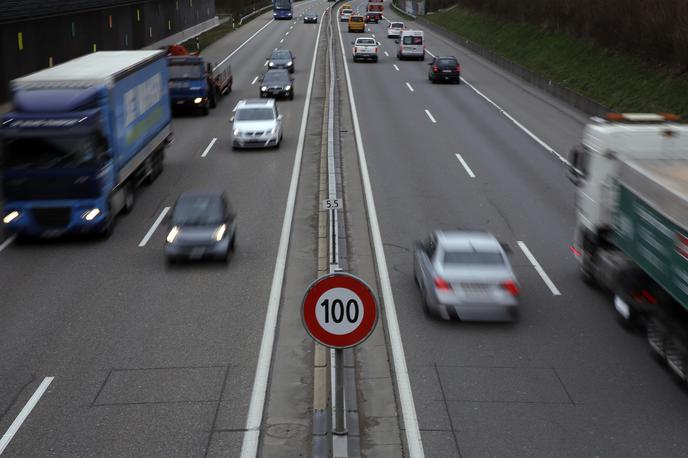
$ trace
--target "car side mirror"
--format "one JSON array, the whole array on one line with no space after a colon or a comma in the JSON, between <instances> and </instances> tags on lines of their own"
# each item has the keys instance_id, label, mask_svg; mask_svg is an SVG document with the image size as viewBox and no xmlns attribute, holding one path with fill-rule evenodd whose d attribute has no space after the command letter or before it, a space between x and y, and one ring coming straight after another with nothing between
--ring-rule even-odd
<instances>
[{"instance_id":1,"label":"car side mirror","mask_svg":"<svg viewBox=\"0 0 688 458\"><path fill-rule=\"evenodd\" d=\"M400 40L399 39L395 39L395 43L398 44L400 43Z\"/></svg>"},{"instance_id":2,"label":"car side mirror","mask_svg":"<svg viewBox=\"0 0 688 458\"><path fill-rule=\"evenodd\" d=\"M433 64L433 62L431 62L426 65L432 66Z\"/></svg>"},{"instance_id":3,"label":"car side mirror","mask_svg":"<svg viewBox=\"0 0 688 458\"><path fill-rule=\"evenodd\" d=\"M511 254L512 252L512 250L510 246L505 242L499 242L501 247L507 254Z\"/></svg>"},{"instance_id":4,"label":"car side mirror","mask_svg":"<svg viewBox=\"0 0 688 458\"><path fill-rule=\"evenodd\" d=\"M353 41L350 43L353 45L355 45L355 42Z\"/></svg>"},{"instance_id":5,"label":"car side mirror","mask_svg":"<svg viewBox=\"0 0 688 458\"><path fill-rule=\"evenodd\" d=\"M235 117L233 116L229 118L229 123L233 123L235 119Z\"/></svg>"},{"instance_id":6,"label":"car side mirror","mask_svg":"<svg viewBox=\"0 0 688 458\"><path fill-rule=\"evenodd\" d=\"M414 249L418 250L425 251L425 247L423 243L421 241L417 240L413 242Z\"/></svg>"},{"instance_id":7,"label":"car side mirror","mask_svg":"<svg viewBox=\"0 0 688 458\"><path fill-rule=\"evenodd\" d=\"M278 120L282 120L283 119L283 115L281 114L280 113L277 117Z\"/></svg>"}]
</instances>

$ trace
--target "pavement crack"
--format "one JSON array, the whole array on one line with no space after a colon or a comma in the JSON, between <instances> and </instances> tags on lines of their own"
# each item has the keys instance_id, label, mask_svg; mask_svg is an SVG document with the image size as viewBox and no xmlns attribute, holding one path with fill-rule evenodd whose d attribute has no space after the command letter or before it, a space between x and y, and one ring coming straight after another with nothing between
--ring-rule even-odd
<instances>
[{"instance_id":1,"label":"pavement crack","mask_svg":"<svg viewBox=\"0 0 688 458\"><path fill-rule=\"evenodd\" d=\"M219 413L222 403L223 395L226 387L230 369L230 365L228 364L225 369L225 372L216 408L211 428L211 431L208 435L208 440L205 449L204 453L204 457L207 457L210 449L213 434Z\"/></svg>"},{"instance_id":2,"label":"pavement crack","mask_svg":"<svg viewBox=\"0 0 688 458\"><path fill-rule=\"evenodd\" d=\"M6 408L0 415L0 421L5 418L5 417L18 400L21 394L25 391L28 386L34 382L37 378L36 374L31 374L31 378L20 388L12 399L11 399Z\"/></svg>"},{"instance_id":3,"label":"pavement crack","mask_svg":"<svg viewBox=\"0 0 688 458\"><path fill-rule=\"evenodd\" d=\"M442 395L443 401L451 430L457 452L459 457L462 457L461 451L456 433L450 411L448 405L445 392L442 383L441 378L437 364L434 364L434 367L440 389Z\"/></svg>"}]
</instances>

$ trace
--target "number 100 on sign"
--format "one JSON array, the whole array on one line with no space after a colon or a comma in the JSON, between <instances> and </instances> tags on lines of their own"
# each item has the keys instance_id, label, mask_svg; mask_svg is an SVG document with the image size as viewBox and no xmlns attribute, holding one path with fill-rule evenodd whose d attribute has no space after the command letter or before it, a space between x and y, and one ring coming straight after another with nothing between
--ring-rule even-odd
<instances>
[{"instance_id":1,"label":"number 100 on sign","mask_svg":"<svg viewBox=\"0 0 688 458\"><path fill-rule=\"evenodd\" d=\"M368 337L376 325L378 315L377 304L373 295L368 286L363 281L352 275L343 273L336 273L319 278L309 288L303 301L302 317L306 330L317 341L326 346L334 348L344 348L357 345Z\"/></svg>"}]
</instances>

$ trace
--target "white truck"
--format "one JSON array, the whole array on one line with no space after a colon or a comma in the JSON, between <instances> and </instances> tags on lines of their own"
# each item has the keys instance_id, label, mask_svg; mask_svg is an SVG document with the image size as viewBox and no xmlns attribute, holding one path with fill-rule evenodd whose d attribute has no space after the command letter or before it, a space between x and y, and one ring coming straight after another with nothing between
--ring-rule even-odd
<instances>
[{"instance_id":1,"label":"white truck","mask_svg":"<svg viewBox=\"0 0 688 458\"><path fill-rule=\"evenodd\" d=\"M688 125L677 123L678 118L672 115L644 114L611 114L605 119L593 117L585 127L581 145L572 150L568 177L577 185L576 202L576 224L573 249L578 259L581 273L585 282L612 292L614 308L620 321L631 329L645 329L651 347L684 382L688 377Z\"/></svg>"},{"instance_id":2,"label":"white truck","mask_svg":"<svg viewBox=\"0 0 688 458\"><path fill-rule=\"evenodd\" d=\"M352 54L354 62L361 60L371 60L374 62L378 62L378 52L380 44L374 38L368 37L361 37L352 42L353 45Z\"/></svg>"}]
</instances>

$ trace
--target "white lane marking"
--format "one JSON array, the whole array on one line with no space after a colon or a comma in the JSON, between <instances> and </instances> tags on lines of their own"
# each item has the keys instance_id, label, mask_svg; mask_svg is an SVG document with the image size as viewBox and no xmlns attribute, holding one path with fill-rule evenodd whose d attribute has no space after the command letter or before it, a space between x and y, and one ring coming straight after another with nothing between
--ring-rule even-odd
<instances>
[{"instance_id":1,"label":"white lane marking","mask_svg":"<svg viewBox=\"0 0 688 458\"><path fill-rule=\"evenodd\" d=\"M16 238L16 234L14 234L9 237L1 244L0 245L0 252L1 252L11 244Z\"/></svg>"},{"instance_id":2,"label":"white lane marking","mask_svg":"<svg viewBox=\"0 0 688 458\"><path fill-rule=\"evenodd\" d=\"M430 55L430 56L434 58L437 56L433 54L433 53L426 49L426 53Z\"/></svg>"},{"instance_id":3,"label":"white lane marking","mask_svg":"<svg viewBox=\"0 0 688 458\"><path fill-rule=\"evenodd\" d=\"M264 64L264 66L267 66L268 64L268 60L266 60Z\"/></svg>"},{"instance_id":4,"label":"white lane marking","mask_svg":"<svg viewBox=\"0 0 688 458\"><path fill-rule=\"evenodd\" d=\"M433 123L435 123L437 122L433 116L428 109L426 109L424 110L426 114Z\"/></svg>"},{"instance_id":5,"label":"white lane marking","mask_svg":"<svg viewBox=\"0 0 688 458\"><path fill-rule=\"evenodd\" d=\"M280 43L283 43L284 42L284 38L283 37L280 41Z\"/></svg>"},{"instance_id":6,"label":"white lane marking","mask_svg":"<svg viewBox=\"0 0 688 458\"><path fill-rule=\"evenodd\" d=\"M204 151L201 156L202 157L206 157L208 153L215 143L216 143L217 139L218 138L213 138Z\"/></svg>"},{"instance_id":7,"label":"white lane marking","mask_svg":"<svg viewBox=\"0 0 688 458\"><path fill-rule=\"evenodd\" d=\"M394 67L396 71L400 71L399 67L395 64L393 64L393 68Z\"/></svg>"},{"instance_id":8,"label":"white lane marking","mask_svg":"<svg viewBox=\"0 0 688 458\"><path fill-rule=\"evenodd\" d=\"M398 389L406 437L410 458L424 458L424 453L405 356L390 279L388 273L384 250L366 159L349 69L347 60L343 59L346 78L348 95L353 116L354 131L365 196L365 200L370 227L370 232L372 236L376 262L385 311L384 315L387 322L387 328L394 365L394 373ZM340 23L337 24L341 50L345 52Z\"/></svg>"},{"instance_id":9,"label":"white lane marking","mask_svg":"<svg viewBox=\"0 0 688 458\"><path fill-rule=\"evenodd\" d=\"M529 260L535 269L541 277L552 293L552 294L556 296L561 295L560 291L557 288L525 244L524 242L518 241L517 243L525 255Z\"/></svg>"},{"instance_id":10,"label":"white lane marking","mask_svg":"<svg viewBox=\"0 0 688 458\"><path fill-rule=\"evenodd\" d=\"M385 56L389 57L389 55L387 51L384 51Z\"/></svg>"},{"instance_id":11,"label":"white lane marking","mask_svg":"<svg viewBox=\"0 0 688 458\"><path fill-rule=\"evenodd\" d=\"M314 79L314 73L318 47L324 16L324 12L319 22L318 31L315 42L299 135L280 237L263 332L256 370L254 379L244 435L242 443L241 458L255 458L257 455L260 433L272 356L283 281L285 273L290 234L294 213L295 202L305 139L305 134Z\"/></svg>"},{"instance_id":12,"label":"white lane marking","mask_svg":"<svg viewBox=\"0 0 688 458\"><path fill-rule=\"evenodd\" d=\"M290 25L290 30L293 29L293 24L291 27Z\"/></svg>"},{"instance_id":13,"label":"white lane marking","mask_svg":"<svg viewBox=\"0 0 688 458\"><path fill-rule=\"evenodd\" d=\"M372 37L375 38L375 34L372 34Z\"/></svg>"},{"instance_id":14,"label":"white lane marking","mask_svg":"<svg viewBox=\"0 0 688 458\"><path fill-rule=\"evenodd\" d=\"M36 405L54 379L54 377L45 377L41 384L39 386L6 432L0 440L0 456L4 452L12 439Z\"/></svg>"},{"instance_id":15,"label":"white lane marking","mask_svg":"<svg viewBox=\"0 0 688 458\"><path fill-rule=\"evenodd\" d=\"M262 27L253 34L231 53L222 60L214 69L216 69L222 65L242 48L250 41L267 27L274 22L273 18Z\"/></svg>"},{"instance_id":16,"label":"white lane marking","mask_svg":"<svg viewBox=\"0 0 688 458\"><path fill-rule=\"evenodd\" d=\"M255 76L251 83L251 85L254 85L258 79L258 76Z\"/></svg>"},{"instance_id":17,"label":"white lane marking","mask_svg":"<svg viewBox=\"0 0 688 458\"><path fill-rule=\"evenodd\" d=\"M164 207L162 211L149 230L144 237L140 242L138 246L143 248L148 242L163 219L171 207Z\"/></svg>"},{"instance_id":18,"label":"white lane marking","mask_svg":"<svg viewBox=\"0 0 688 458\"><path fill-rule=\"evenodd\" d=\"M286 36L290 35L289 34L288 30L285 35Z\"/></svg>"},{"instance_id":19,"label":"white lane marking","mask_svg":"<svg viewBox=\"0 0 688 458\"><path fill-rule=\"evenodd\" d=\"M409 82L404 83L407 85L408 89L412 92L414 92L414 90L412 86L411 86Z\"/></svg>"},{"instance_id":20,"label":"white lane marking","mask_svg":"<svg viewBox=\"0 0 688 458\"><path fill-rule=\"evenodd\" d=\"M461 78L462 81L475 92L498 110L502 114L513 123L527 135L542 147L553 155L566 165L571 166L571 163L554 149L538 137L498 105L462 77Z\"/></svg>"},{"instance_id":21,"label":"white lane marking","mask_svg":"<svg viewBox=\"0 0 688 458\"><path fill-rule=\"evenodd\" d=\"M463 159L461 155L457 153L456 156L457 158L463 166L466 171L471 178L475 178L475 175L464 159Z\"/></svg>"}]
</instances>

